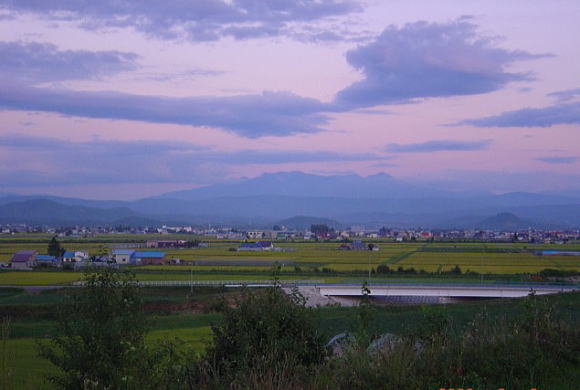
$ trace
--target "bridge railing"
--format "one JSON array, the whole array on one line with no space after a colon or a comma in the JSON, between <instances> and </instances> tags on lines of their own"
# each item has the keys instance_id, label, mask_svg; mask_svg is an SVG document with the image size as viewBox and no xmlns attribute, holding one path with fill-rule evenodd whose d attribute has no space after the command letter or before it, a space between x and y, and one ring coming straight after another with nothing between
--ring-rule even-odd
<instances>
[{"instance_id":1,"label":"bridge railing","mask_svg":"<svg viewBox=\"0 0 580 390\"><path fill-rule=\"evenodd\" d=\"M180 287L203 286L272 286L273 284L271 280L200 280L174 280L152 281L138 281L137 284L142 287ZM279 283L283 286L296 285L302 285L306 282L317 284L324 283L322 280L284 280ZM77 281L72 283L75 286L84 286L84 281Z\"/></svg>"}]
</instances>

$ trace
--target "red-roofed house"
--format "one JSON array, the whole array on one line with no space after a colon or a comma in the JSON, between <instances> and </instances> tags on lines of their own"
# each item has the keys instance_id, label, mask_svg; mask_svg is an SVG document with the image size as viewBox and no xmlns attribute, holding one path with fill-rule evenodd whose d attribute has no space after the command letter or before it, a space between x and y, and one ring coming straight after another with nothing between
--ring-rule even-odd
<instances>
[{"instance_id":1,"label":"red-roofed house","mask_svg":"<svg viewBox=\"0 0 580 390\"><path fill-rule=\"evenodd\" d=\"M11 268L16 269L20 269L29 270L33 268L36 264L36 260L37 252L33 250L27 250L23 251L19 251L14 254L10 260L10 264Z\"/></svg>"}]
</instances>

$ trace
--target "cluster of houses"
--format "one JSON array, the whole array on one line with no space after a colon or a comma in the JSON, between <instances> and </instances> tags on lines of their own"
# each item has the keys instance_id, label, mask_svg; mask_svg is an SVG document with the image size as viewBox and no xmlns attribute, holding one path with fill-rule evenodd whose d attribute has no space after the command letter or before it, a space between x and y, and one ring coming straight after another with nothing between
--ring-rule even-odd
<instances>
[{"instance_id":1,"label":"cluster of houses","mask_svg":"<svg viewBox=\"0 0 580 390\"><path fill-rule=\"evenodd\" d=\"M38 266L53 267L60 267L64 263L80 263L88 260L89 258L87 251L66 252L60 257L39 254L34 250L23 250L15 253L10 260L9 267L16 269L31 269Z\"/></svg>"},{"instance_id":2,"label":"cluster of houses","mask_svg":"<svg viewBox=\"0 0 580 390\"><path fill-rule=\"evenodd\" d=\"M292 230L282 226L276 226L271 229L258 230L254 229L239 229L232 227L214 227L170 226L138 228L128 227L91 227L79 226L58 228L45 226L32 226L24 224L5 224L0 226L0 234L45 233L51 233L58 237L95 237L101 234L158 234L160 239L141 244L149 248L179 248L190 247L194 241L187 237L204 240L211 239L238 241L248 240L255 241L265 240L272 241L306 241L317 240L342 241L348 239L373 239L384 238L399 242L412 241L466 241L507 242L511 241L528 242L561 243L580 240L580 230L547 230L535 229L505 230L501 231L473 229L437 229L407 228L371 228L363 226L353 226L343 229L329 229L312 233L309 228ZM162 237L168 234L179 234L182 239L176 240L166 240ZM198 243L195 247L202 247L207 244Z\"/></svg>"},{"instance_id":3,"label":"cluster of houses","mask_svg":"<svg viewBox=\"0 0 580 390\"><path fill-rule=\"evenodd\" d=\"M166 260L166 253L162 252L125 250L113 250L110 256L94 256L90 257L86 251L66 252L60 257L39 254L34 250L23 250L15 253L11 258L8 266L13 269L26 270L30 270L36 267L50 267L57 268L62 267L68 264L75 269L86 267L99 267L104 266L115 267L121 265L151 265L174 264L180 263L179 259Z\"/></svg>"}]
</instances>

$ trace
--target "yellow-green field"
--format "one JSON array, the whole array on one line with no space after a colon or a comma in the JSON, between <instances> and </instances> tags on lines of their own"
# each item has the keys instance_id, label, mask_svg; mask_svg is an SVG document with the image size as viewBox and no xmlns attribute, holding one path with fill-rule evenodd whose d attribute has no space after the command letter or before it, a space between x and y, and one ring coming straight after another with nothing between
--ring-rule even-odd
<instances>
[{"instance_id":1,"label":"yellow-green field","mask_svg":"<svg viewBox=\"0 0 580 390\"><path fill-rule=\"evenodd\" d=\"M275 242L276 247L287 249L287 252L238 252L234 250L240 243L202 239L210 245L206 248L160 249L141 249L164 251L167 259L178 258L184 260L184 266L144 266L135 268L140 280L190 280L192 271L194 280L266 279L272 264L276 262L285 264L281 270L283 274L300 273L295 279L306 279L305 273L330 270L345 273L373 269L382 264L394 269L411 267L418 271L434 272L447 271L458 265L463 272L469 271L496 274L535 273L547 268L580 271L580 257L536 256L530 251L543 249L562 250L580 250L580 244L562 245L520 243L474 243L418 242L398 243L381 240L372 240L380 247L380 251L347 251L339 250L340 243L293 242ZM155 239L193 239L194 237L181 235L169 236L143 235L106 235L82 239L62 239L62 245L68 250L87 250L91 255L110 250L108 246L122 242L131 243ZM31 272L12 272L0 273L0 284L67 284L79 279L80 273L35 271ZM33 249L45 255L50 235L28 235L0 236L0 261L7 262L15 251ZM496 253L499 251L511 251L515 253Z\"/></svg>"},{"instance_id":2,"label":"yellow-green field","mask_svg":"<svg viewBox=\"0 0 580 390\"><path fill-rule=\"evenodd\" d=\"M533 273L548 268L567 270L580 270L580 257L537 256L530 253L470 253L426 252L416 252L396 264L400 266L407 268L413 267L418 270L424 270L428 272L434 272L440 270L445 271L449 270L457 265L464 271L472 271L482 273L496 273L500 274L519 273Z\"/></svg>"}]
</instances>

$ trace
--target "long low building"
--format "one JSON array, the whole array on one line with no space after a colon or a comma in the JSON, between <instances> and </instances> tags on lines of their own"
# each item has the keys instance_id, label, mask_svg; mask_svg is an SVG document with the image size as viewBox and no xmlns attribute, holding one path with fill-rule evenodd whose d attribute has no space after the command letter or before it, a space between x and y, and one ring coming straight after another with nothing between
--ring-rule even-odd
<instances>
[{"instance_id":1,"label":"long low building","mask_svg":"<svg viewBox=\"0 0 580 390\"><path fill-rule=\"evenodd\" d=\"M120 250L113 250L111 256L112 260L114 260L117 264L134 265L142 264L143 265L160 265L165 264L166 260L165 261L166 252L148 251Z\"/></svg>"}]
</instances>

